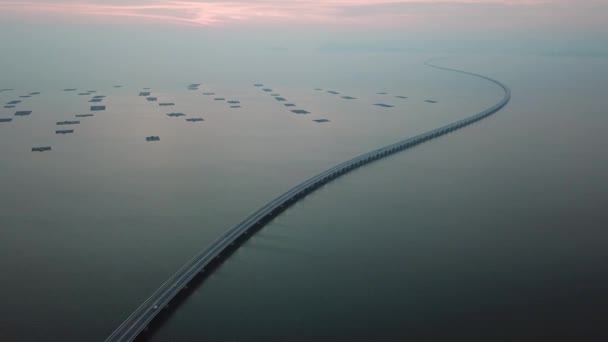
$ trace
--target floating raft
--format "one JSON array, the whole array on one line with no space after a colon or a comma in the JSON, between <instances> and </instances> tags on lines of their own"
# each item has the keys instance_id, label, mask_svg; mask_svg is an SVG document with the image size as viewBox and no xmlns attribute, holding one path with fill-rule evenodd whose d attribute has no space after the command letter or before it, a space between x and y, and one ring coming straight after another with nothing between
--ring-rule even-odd
<instances>
[{"instance_id":1,"label":"floating raft","mask_svg":"<svg viewBox=\"0 0 608 342\"><path fill-rule=\"evenodd\" d=\"M13 115L18 116L27 116L31 114L33 112L31 111L18 111Z\"/></svg>"},{"instance_id":2,"label":"floating raft","mask_svg":"<svg viewBox=\"0 0 608 342\"><path fill-rule=\"evenodd\" d=\"M406 96L395 96L398 98L405 99L409 98Z\"/></svg>"},{"instance_id":3,"label":"floating raft","mask_svg":"<svg viewBox=\"0 0 608 342\"><path fill-rule=\"evenodd\" d=\"M58 125L69 125L80 124L80 121L76 120L71 121L67 120L66 121L62 121L55 123Z\"/></svg>"},{"instance_id":4,"label":"floating raft","mask_svg":"<svg viewBox=\"0 0 608 342\"><path fill-rule=\"evenodd\" d=\"M292 107L297 106L295 104L291 103L285 103L284 106L288 107Z\"/></svg>"},{"instance_id":5,"label":"floating raft","mask_svg":"<svg viewBox=\"0 0 608 342\"><path fill-rule=\"evenodd\" d=\"M101 98L94 98L88 101L90 103L99 103L103 101L103 99Z\"/></svg>"},{"instance_id":6,"label":"floating raft","mask_svg":"<svg viewBox=\"0 0 608 342\"><path fill-rule=\"evenodd\" d=\"M106 110L106 106L91 106L90 109L92 111L102 111Z\"/></svg>"},{"instance_id":7,"label":"floating raft","mask_svg":"<svg viewBox=\"0 0 608 342\"><path fill-rule=\"evenodd\" d=\"M166 102L168 103L159 103L159 106L174 106L175 104L176 103L172 103Z\"/></svg>"},{"instance_id":8,"label":"floating raft","mask_svg":"<svg viewBox=\"0 0 608 342\"><path fill-rule=\"evenodd\" d=\"M140 92L138 96L150 96L151 92Z\"/></svg>"},{"instance_id":9,"label":"floating raft","mask_svg":"<svg viewBox=\"0 0 608 342\"><path fill-rule=\"evenodd\" d=\"M112 87L117 88L121 88L124 86L120 85L115 85Z\"/></svg>"},{"instance_id":10,"label":"floating raft","mask_svg":"<svg viewBox=\"0 0 608 342\"><path fill-rule=\"evenodd\" d=\"M67 88L65 89L62 90L68 92L74 91L78 90L76 89L78 88Z\"/></svg>"},{"instance_id":11,"label":"floating raft","mask_svg":"<svg viewBox=\"0 0 608 342\"><path fill-rule=\"evenodd\" d=\"M339 92L335 91L328 91L326 92L332 94L336 95L341 94Z\"/></svg>"},{"instance_id":12,"label":"floating raft","mask_svg":"<svg viewBox=\"0 0 608 342\"><path fill-rule=\"evenodd\" d=\"M207 95L207 96L211 95L215 95L215 93L211 92L204 92L203 95Z\"/></svg>"},{"instance_id":13,"label":"floating raft","mask_svg":"<svg viewBox=\"0 0 608 342\"><path fill-rule=\"evenodd\" d=\"M13 105L23 102L19 100L13 100L6 103L8 105Z\"/></svg>"},{"instance_id":14,"label":"floating raft","mask_svg":"<svg viewBox=\"0 0 608 342\"><path fill-rule=\"evenodd\" d=\"M386 95L389 93L385 92L379 92L376 94L381 95Z\"/></svg>"},{"instance_id":15,"label":"floating raft","mask_svg":"<svg viewBox=\"0 0 608 342\"><path fill-rule=\"evenodd\" d=\"M214 98L214 100L219 101L224 101L225 99L226 98L218 97L216 98Z\"/></svg>"},{"instance_id":16,"label":"floating raft","mask_svg":"<svg viewBox=\"0 0 608 342\"><path fill-rule=\"evenodd\" d=\"M255 87L263 87L263 84L259 83L254 84Z\"/></svg>"},{"instance_id":17,"label":"floating raft","mask_svg":"<svg viewBox=\"0 0 608 342\"><path fill-rule=\"evenodd\" d=\"M230 106L230 108L241 108L241 106L239 105L234 105Z\"/></svg>"},{"instance_id":18,"label":"floating raft","mask_svg":"<svg viewBox=\"0 0 608 342\"><path fill-rule=\"evenodd\" d=\"M0 118L0 122L10 122L14 119L11 118Z\"/></svg>"},{"instance_id":19,"label":"floating raft","mask_svg":"<svg viewBox=\"0 0 608 342\"><path fill-rule=\"evenodd\" d=\"M185 119L186 121L191 122L197 122L204 121L204 119L202 118L189 118Z\"/></svg>"},{"instance_id":20,"label":"floating raft","mask_svg":"<svg viewBox=\"0 0 608 342\"><path fill-rule=\"evenodd\" d=\"M17 106L13 105L5 105L4 108L14 108Z\"/></svg>"},{"instance_id":21,"label":"floating raft","mask_svg":"<svg viewBox=\"0 0 608 342\"><path fill-rule=\"evenodd\" d=\"M281 102L286 101L287 101L285 98L281 97L275 97L276 100Z\"/></svg>"},{"instance_id":22,"label":"floating raft","mask_svg":"<svg viewBox=\"0 0 608 342\"><path fill-rule=\"evenodd\" d=\"M317 91L321 91L324 89L320 88L316 88L313 90Z\"/></svg>"},{"instance_id":23,"label":"floating raft","mask_svg":"<svg viewBox=\"0 0 608 342\"><path fill-rule=\"evenodd\" d=\"M290 111L296 114L307 114L311 113L305 110L299 109L295 109L297 110L292 110Z\"/></svg>"},{"instance_id":24,"label":"floating raft","mask_svg":"<svg viewBox=\"0 0 608 342\"><path fill-rule=\"evenodd\" d=\"M56 134L69 134L74 132L73 128L68 130L56 130Z\"/></svg>"},{"instance_id":25,"label":"floating raft","mask_svg":"<svg viewBox=\"0 0 608 342\"><path fill-rule=\"evenodd\" d=\"M31 149L33 153L34 152L39 152L50 151L52 149L51 146L44 146L42 147L34 147Z\"/></svg>"},{"instance_id":26,"label":"floating raft","mask_svg":"<svg viewBox=\"0 0 608 342\"><path fill-rule=\"evenodd\" d=\"M78 117L91 117L95 115L93 114L78 114L74 116Z\"/></svg>"},{"instance_id":27,"label":"floating raft","mask_svg":"<svg viewBox=\"0 0 608 342\"><path fill-rule=\"evenodd\" d=\"M95 99L102 99L106 97L105 95L97 95L92 97Z\"/></svg>"},{"instance_id":28,"label":"floating raft","mask_svg":"<svg viewBox=\"0 0 608 342\"><path fill-rule=\"evenodd\" d=\"M378 103L373 105L387 108L395 107L392 105L390 105L382 103Z\"/></svg>"},{"instance_id":29,"label":"floating raft","mask_svg":"<svg viewBox=\"0 0 608 342\"><path fill-rule=\"evenodd\" d=\"M29 98L32 96L28 95L23 95L18 97L22 98Z\"/></svg>"},{"instance_id":30,"label":"floating raft","mask_svg":"<svg viewBox=\"0 0 608 342\"><path fill-rule=\"evenodd\" d=\"M355 97L349 96L344 96L341 98L345 99L350 100L356 99Z\"/></svg>"},{"instance_id":31,"label":"floating raft","mask_svg":"<svg viewBox=\"0 0 608 342\"><path fill-rule=\"evenodd\" d=\"M276 97L277 96L281 96L281 95L277 93L274 93L270 95Z\"/></svg>"},{"instance_id":32,"label":"floating raft","mask_svg":"<svg viewBox=\"0 0 608 342\"><path fill-rule=\"evenodd\" d=\"M91 95L91 93L78 93L79 96L86 96Z\"/></svg>"},{"instance_id":33,"label":"floating raft","mask_svg":"<svg viewBox=\"0 0 608 342\"><path fill-rule=\"evenodd\" d=\"M147 142L156 141L160 141L160 137L158 136L149 136L145 138Z\"/></svg>"},{"instance_id":34,"label":"floating raft","mask_svg":"<svg viewBox=\"0 0 608 342\"><path fill-rule=\"evenodd\" d=\"M157 97L147 97L146 100L150 102L152 102L157 101Z\"/></svg>"},{"instance_id":35,"label":"floating raft","mask_svg":"<svg viewBox=\"0 0 608 342\"><path fill-rule=\"evenodd\" d=\"M33 92L29 93L29 95L39 95L42 93L40 92Z\"/></svg>"},{"instance_id":36,"label":"floating raft","mask_svg":"<svg viewBox=\"0 0 608 342\"><path fill-rule=\"evenodd\" d=\"M233 101L227 101L227 103L232 104L238 104L241 102L239 101L231 100Z\"/></svg>"},{"instance_id":37,"label":"floating raft","mask_svg":"<svg viewBox=\"0 0 608 342\"><path fill-rule=\"evenodd\" d=\"M170 113L166 114L167 116L172 117L176 117L185 116L185 114L183 113Z\"/></svg>"},{"instance_id":38,"label":"floating raft","mask_svg":"<svg viewBox=\"0 0 608 342\"><path fill-rule=\"evenodd\" d=\"M327 119L314 119L316 120L312 120L312 121L320 123L329 122L331 121Z\"/></svg>"},{"instance_id":39,"label":"floating raft","mask_svg":"<svg viewBox=\"0 0 608 342\"><path fill-rule=\"evenodd\" d=\"M430 103L436 103L439 101L431 100L425 100L425 102Z\"/></svg>"},{"instance_id":40,"label":"floating raft","mask_svg":"<svg viewBox=\"0 0 608 342\"><path fill-rule=\"evenodd\" d=\"M264 90L262 91L268 92L272 92L272 89L266 88L265 88L261 90Z\"/></svg>"}]
</instances>

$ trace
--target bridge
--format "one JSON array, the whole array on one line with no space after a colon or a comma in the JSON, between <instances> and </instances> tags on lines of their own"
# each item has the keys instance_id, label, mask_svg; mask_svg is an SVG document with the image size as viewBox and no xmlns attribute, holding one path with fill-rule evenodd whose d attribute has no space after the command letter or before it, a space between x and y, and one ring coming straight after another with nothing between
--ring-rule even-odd
<instances>
[{"instance_id":1,"label":"bridge","mask_svg":"<svg viewBox=\"0 0 608 342\"><path fill-rule=\"evenodd\" d=\"M500 101L491 107L469 117L369 152L339 164L298 184L247 216L239 223L232 227L192 258L165 282L150 296L107 338L105 342L126 341L132 341L145 330L153 321L182 291L186 290L195 277L210 271L213 264L230 255L230 251L239 247L249 236L296 202L323 185L359 167L390 155L413 147L474 123L497 112L507 104L511 97L511 90L501 82L486 76L475 73L439 66L426 61L425 65L437 69L454 72L484 79L502 88L504 95Z\"/></svg>"}]
</instances>

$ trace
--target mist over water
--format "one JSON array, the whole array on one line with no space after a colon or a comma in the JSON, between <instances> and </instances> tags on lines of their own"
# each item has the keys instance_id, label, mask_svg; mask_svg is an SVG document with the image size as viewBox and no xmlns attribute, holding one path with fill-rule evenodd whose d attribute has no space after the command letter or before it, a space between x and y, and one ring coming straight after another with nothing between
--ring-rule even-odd
<instances>
[{"instance_id":1,"label":"mist over water","mask_svg":"<svg viewBox=\"0 0 608 342\"><path fill-rule=\"evenodd\" d=\"M0 124L0 268L4 269L0 339L27 341L54 340L73 341L102 340L188 259L253 210L303 180L356 155L466 117L493 105L503 97L499 88L483 80L424 67L427 58L444 57L440 64L487 75L510 85L514 98L507 108L477 124L363 168L332 183L295 205L256 235L199 288L154 336L152 340L227 340L396 339L435 340L454 336L498 340L534 340L568 336L573 339L602 340L601 322L606 313L608 280L602 265L606 257L605 214L608 163L605 133L608 123L603 104L608 82L608 64L605 35L522 36L481 33L351 32L318 28L207 28L151 24L22 22L11 17L0 24L3 51L0 55L0 88L15 88L0 94L0 118L13 117L13 122ZM55 135L56 123L88 112L92 95L105 95L107 110L83 119L71 135ZM298 115L252 84L259 82L311 114ZM172 111L205 119L199 124L165 116ZM31 153L32 146L53 146L49 153ZM157 103L137 95L148 86ZM241 108L231 108L217 97L240 101ZM14 117L15 110L32 110L30 117ZM17 108L2 108L7 101L22 99ZM145 142L149 135L160 135L160 142ZM202 83L198 91L187 90L190 83ZM157 102L175 102L174 107L159 107ZM38 91L42 94L23 99L18 96ZM76 95L83 90L97 90L90 96Z\"/></svg>"}]
</instances>

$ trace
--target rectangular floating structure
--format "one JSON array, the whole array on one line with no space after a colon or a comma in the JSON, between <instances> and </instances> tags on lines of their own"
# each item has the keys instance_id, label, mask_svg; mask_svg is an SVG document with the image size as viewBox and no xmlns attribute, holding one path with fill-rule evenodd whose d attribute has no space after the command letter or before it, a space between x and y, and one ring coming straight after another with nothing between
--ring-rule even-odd
<instances>
[{"instance_id":1,"label":"rectangular floating structure","mask_svg":"<svg viewBox=\"0 0 608 342\"><path fill-rule=\"evenodd\" d=\"M157 101L157 97L147 97L146 100L152 102Z\"/></svg>"},{"instance_id":2,"label":"rectangular floating structure","mask_svg":"<svg viewBox=\"0 0 608 342\"><path fill-rule=\"evenodd\" d=\"M31 111L18 111L13 115L18 116L27 116L31 114L33 112Z\"/></svg>"},{"instance_id":3,"label":"rectangular floating structure","mask_svg":"<svg viewBox=\"0 0 608 342\"><path fill-rule=\"evenodd\" d=\"M78 93L78 95L83 96L92 95L89 93Z\"/></svg>"},{"instance_id":4,"label":"rectangular floating structure","mask_svg":"<svg viewBox=\"0 0 608 342\"><path fill-rule=\"evenodd\" d=\"M13 100L6 103L8 105L12 105L17 104L23 102L19 100Z\"/></svg>"},{"instance_id":5,"label":"rectangular floating structure","mask_svg":"<svg viewBox=\"0 0 608 342\"><path fill-rule=\"evenodd\" d=\"M151 93L149 92L140 92L138 96L150 96Z\"/></svg>"},{"instance_id":6,"label":"rectangular floating structure","mask_svg":"<svg viewBox=\"0 0 608 342\"><path fill-rule=\"evenodd\" d=\"M341 98L350 100L357 99L355 97L349 96L344 96Z\"/></svg>"},{"instance_id":7,"label":"rectangular floating structure","mask_svg":"<svg viewBox=\"0 0 608 342\"><path fill-rule=\"evenodd\" d=\"M335 91L328 91L326 92L332 94L336 95L341 94L339 92Z\"/></svg>"},{"instance_id":8,"label":"rectangular floating structure","mask_svg":"<svg viewBox=\"0 0 608 342\"><path fill-rule=\"evenodd\" d=\"M106 106L91 106L90 109L92 111L102 111L106 110Z\"/></svg>"},{"instance_id":9,"label":"rectangular floating structure","mask_svg":"<svg viewBox=\"0 0 608 342\"><path fill-rule=\"evenodd\" d=\"M70 130L56 130L56 134L67 134L72 133L75 131L72 129L68 129Z\"/></svg>"},{"instance_id":10,"label":"rectangular floating structure","mask_svg":"<svg viewBox=\"0 0 608 342\"><path fill-rule=\"evenodd\" d=\"M112 87L116 88L121 88L124 86L120 85L116 85Z\"/></svg>"},{"instance_id":11,"label":"rectangular floating structure","mask_svg":"<svg viewBox=\"0 0 608 342\"><path fill-rule=\"evenodd\" d=\"M202 118L189 118L185 119L186 121L191 122L197 122L204 121L204 119Z\"/></svg>"},{"instance_id":12,"label":"rectangular floating structure","mask_svg":"<svg viewBox=\"0 0 608 342\"><path fill-rule=\"evenodd\" d=\"M91 117L95 115L93 114L78 114L74 116L78 117Z\"/></svg>"},{"instance_id":13,"label":"rectangular floating structure","mask_svg":"<svg viewBox=\"0 0 608 342\"><path fill-rule=\"evenodd\" d=\"M10 122L14 119L11 118L0 118L0 122Z\"/></svg>"},{"instance_id":14,"label":"rectangular floating structure","mask_svg":"<svg viewBox=\"0 0 608 342\"><path fill-rule=\"evenodd\" d=\"M68 92L72 91L76 91L78 89L76 88L68 88L64 89L64 91Z\"/></svg>"},{"instance_id":15,"label":"rectangular floating structure","mask_svg":"<svg viewBox=\"0 0 608 342\"><path fill-rule=\"evenodd\" d=\"M385 92L379 92L376 94L381 95L385 95L389 93Z\"/></svg>"},{"instance_id":16,"label":"rectangular floating structure","mask_svg":"<svg viewBox=\"0 0 608 342\"><path fill-rule=\"evenodd\" d=\"M276 97L277 96L281 96L281 95L277 93L274 93L270 95Z\"/></svg>"},{"instance_id":17,"label":"rectangular floating structure","mask_svg":"<svg viewBox=\"0 0 608 342\"><path fill-rule=\"evenodd\" d=\"M45 146L41 147L33 147L32 150L34 152L39 152L50 151L52 149L51 146Z\"/></svg>"},{"instance_id":18,"label":"rectangular floating structure","mask_svg":"<svg viewBox=\"0 0 608 342\"><path fill-rule=\"evenodd\" d=\"M29 98L32 96L28 95L23 95L18 97L22 98Z\"/></svg>"},{"instance_id":19,"label":"rectangular floating structure","mask_svg":"<svg viewBox=\"0 0 608 342\"><path fill-rule=\"evenodd\" d=\"M259 83L254 84L255 87L263 87L263 84Z\"/></svg>"},{"instance_id":20,"label":"rectangular floating structure","mask_svg":"<svg viewBox=\"0 0 608 342\"><path fill-rule=\"evenodd\" d=\"M272 92L272 89L266 88L265 88L261 90L264 90L262 91L268 92Z\"/></svg>"},{"instance_id":21,"label":"rectangular floating structure","mask_svg":"<svg viewBox=\"0 0 608 342\"><path fill-rule=\"evenodd\" d=\"M4 106L4 108L14 108L17 106L13 105L8 105Z\"/></svg>"},{"instance_id":22,"label":"rectangular floating structure","mask_svg":"<svg viewBox=\"0 0 608 342\"><path fill-rule=\"evenodd\" d=\"M225 99L226 98L216 97L218 98L214 98L214 100L219 101L224 101Z\"/></svg>"},{"instance_id":23,"label":"rectangular floating structure","mask_svg":"<svg viewBox=\"0 0 608 342\"><path fill-rule=\"evenodd\" d=\"M160 137L158 136L149 136L145 138L147 142L156 141L160 141Z\"/></svg>"},{"instance_id":24,"label":"rectangular floating structure","mask_svg":"<svg viewBox=\"0 0 608 342\"><path fill-rule=\"evenodd\" d=\"M87 102L94 103L98 103L103 101L103 99L101 98L94 98L90 100Z\"/></svg>"},{"instance_id":25,"label":"rectangular floating structure","mask_svg":"<svg viewBox=\"0 0 608 342\"><path fill-rule=\"evenodd\" d=\"M152 88L147 87L145 87L141 89L145 90L149 90Z\"/></svg>"},{"instance_id":26,"label":"rectangular floating structure","mask_svg":"<svg viewBox=\"0 0 608 342\"><path fill-rule=\"evenodd\" d=\"M320 88L315 88L315 91L321 91L324 89Z\"/></svg>"},{"instance_id":27,"label":"rectangular floating structure","mask_svg":"<svg viewBox=\"0 0 608 342\"><path fill-rule=\"evenodd\" d=\"M285 103L284 106L288 107L292 107L297 106L295 104L291 103Z\"/></svg>"},{"instance_id":28,"label":"rectangular floating structure","mask_svg":"<svg viewBox=\"0 0 608 342\"><path fill-rule=\"evenodd\" d=\"M215 93L211 92L204 92L203 95L215 95Z\"/></svg>"},{"instance_id":29,"label":"rectangular floating structure","mask_svg":"<svg viewBox=\"0 0 608 342\"><path fill-rule=\"evenodd\" d=\"M28 94L32 95L38 95L42 93L39 92L32 92Z\"/></svg>"},{"instance_id":30,"label":"rectangular floating structure","mask_svg":"<svg viewBox=\"0 0 608 342\"><path fill-rule=\"evenodd\" d=\"M101 99L107 97L104 95L97 95L92 97L95 99Z\"/></svg>"},{"instance_id":31,"label":"rectangular floating structure","mask_svg":"<svg viewBox=\"0 0 608 342\"><path fill-rule=\"evenodd\" d=\"M299 109L295 109L297 110L292 110L290 111L296 114L307 114L311 113L305 110Z\"/></svg>"},{"instance_id":32,"label":"rectangular floating structure","mask_svg":"<svg viewBox=\"0 0 608 342\"><path fill-rule=\"evenodd\" d=\"M176 117L185 116L185 114L183 113L170 113L166 114L167 116L172 117Z\"/></svg>"},{"instance_id":33,"label":"rectangular floating structure","mask_svg":"<svg viewBox=\"0 0 608 342\"><path fill-rule=\"evenodd\" d=\"M94 93L98 91L95 90L87 90L88 93Z\"/></svg>"},{"instance_id":34,"label":"rectangular floating structure","mask_svg":"<svg viewBox=\"0 0 608 342\"><path fill-rule=\"evenodd\" d=\"M387 108L395 107L392 105L390 105L382 103L378 103L373 105Z\"/></svg>"},{"instance_id":35,"label":"rectangular floating structure","mask_svg":"<svg viewBox=\"0 0 608 342\"><path fill-rule=\"evenodd\" d=\"M163 103L159 103L159 106L173 106L176 104L174 103L167 102Z\"/></svg>"},{"instance_id":36,"label":"rectangular floating structure","mask_svg":"<svg viewBox=\"0 0 608 342\"><path fill-rule=\"evenodd\" d=\"M403 96L396 96L397 98L406 99L409 97Z\"/></svg>"},{"instance_id":37,"label":"rectangular floating structure","mask_svg":"<svg viewBox=\"0 0 608 342\"><path fill-rule=\"evenodd\" d=\"M282 101L287 101L285 98L281 97L276 97L274 98L278 101L284 102Z\"/></svg>"},{"instance_id":38,"label":"rectangular floating structure","mask_svg":"<svg viewBox=\"0 0 608 342\"><path fill-rule=\"evenodd\" d=\"M430 103L436 103L439 101L431 100L425 100L425 102Z\"/></svg>"},{"instance_id":39,"label":"rectangular floating structure","mask_svg":"<svg viewBox=\"0 0 608 342\"><path fill-rule=\"evenodd\" d=\"M0 92L9 91L11 91L15 89L4 88L2 89L0 89Z\"/></svg>"},{"instance_id":40,"label":"rectangular floating structure","mask_svg":"<svg viewBox=\"0 0 608 342\"><path fill-rule=\"evenodd\" d=\"M330 120L326 119L316 119L312 121L314 121L320 123L326 122L330 122Z\"/></svg>"},{"instance_id":41,"label":"rectangular floating structure","mask_svg":"<svg viewBox=\"0 0 608 342\"><path fill-rule=\"evenodd\" d=\"M232 104L239 104L240 102L241 101L237 101L231 100L233 101L227 101L227 103Z\"/></svg>"},{"instance_id":42,"label":"rectangular floating structure","mask_svg":"<svg viewBox=\"0 0 608 342\"><path fill-rule=\"evenodd\" d=\"M192 83L194 84L190 84L189 87L198 87L202 84L200 83Z\"/></svg>"},{"instance_id":43,"label":"rectangular floating structure","mask_svg":"<svg viewBox=\"0 0 608 342\"><path fill-rule=\"evenodd\" d=\"M230 106L230 108L241 108L241 106L239 105L234 105Z\"/></svg>"},{"instance_id":44,"label":"rectangular floating structure","mask_svg":"<svg viewBox=\"0 0 608 342\"><path fill-rule=\"evenodd\" d=\"M66 121L62 121L55 123L58 125L69 125L80 124L80 121L76 120L71 121L67 120Z\"/></svg>"}]
</instances>

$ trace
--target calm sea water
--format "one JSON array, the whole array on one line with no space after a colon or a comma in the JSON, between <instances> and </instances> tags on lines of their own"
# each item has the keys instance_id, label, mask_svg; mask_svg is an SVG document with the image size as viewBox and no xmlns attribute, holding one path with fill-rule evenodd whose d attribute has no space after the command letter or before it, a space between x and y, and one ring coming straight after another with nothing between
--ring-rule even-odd
<instances>
[{"instance_id":1,"label":"calm sea water","mask_svg":"<svg viewBox=\"0 0 608 342\"><path fill-rule=\"evenodd\" d=\"M354 172L304 199L253 238L199 288L154 337L158 340L191 340L400 338L433 339L446 336L534 337L548 335L598 336L606 297L604 212L608 187L603 177L608 167L603 133L608 123L602 103L608 77L605 60L497 57L461 57L450 60L450 65L491 75L511 85L515 98L506 110L476 125ZM0 265L4 271L0 329L9 340L102 340L160 284L194 254L251 211L298 182L355 155L475 113L495 103L503 94L482 80L422 67L423 56L398 56L383 64L381 76L364 69L353 74L335 70L335 80L285 86L275 77L266 85L313 115L297 116L251 84L261 80L206 84L197 92L186 91L186 84L205 80L183 80L183 86L153 86L153 95L178 105L164 108L135 95L147 84L100 88L96 94L107 95L108 110L82 120L74 135L55 136L55 122L88 112L88 98L59 91L72 85L0 93L2 104L32 90L43 92L19 105L18 110L34 110L31 116L0 124L0 186ZM243 102L237 110L200 94L207 91ZM203 117L205 122L196 124L164 116L168 111ZM316 90L316 86L359 98L351 102ZM36 145L53 145L53 152L39 154L28 151ZM390 110L371 106L378 101L398 105ZM146 135L161 135L159 143L144 142ZM314 124L315 118L328 118L332 123ZM2 109L0 117L12 116L13 110Z\"/></svg>"}]
</instances>

